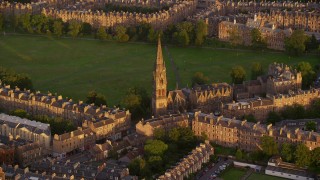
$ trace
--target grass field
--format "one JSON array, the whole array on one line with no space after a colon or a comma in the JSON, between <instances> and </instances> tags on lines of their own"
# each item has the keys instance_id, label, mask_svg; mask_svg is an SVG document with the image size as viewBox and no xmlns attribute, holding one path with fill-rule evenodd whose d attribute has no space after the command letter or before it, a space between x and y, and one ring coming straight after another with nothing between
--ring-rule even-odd
<instances>
[{"instance_id":1,"label":"grass field","mask_svg":"<svg viewBox=\"0 0 320 180\"><path fill-rule=\"evenodd\" d=\"M276 176L271 176L263 174L256 173L252 173L247 179L248 180L285 180L285 178L275 177Z\"/></svg>"},{"instance_id":2,"label":"grass field","mask_svg":"<svg viewBox=\"0 0 320 180\"><path fill-rule=\"evenodd\" d=\"M144 44L105 42L90 40L55 39L44 37L16 36L0 36L0 65L14 70L20 73L25 73L29 74L34 84L35 89L45 92L49 91L53 93L57 93L77 100L79 99L84 100L87 92L94 89L106 96L109 105L114 105L119 103L125 92L129 87L138 86L145 87L151 94L152 82L152 72L156 55L156 45ZM269 63L276 61L290 64L294 64L300 61L307 61L313 64L319 63L319 57L312 55L296 58L291 58L287 55L282 53L266 53L251 51L217 50L206 48L182 48L169 46L168 49L178 67L182 82L182 86L190 85L192 75L197 71L202 72L214 82L230 82L229 72L234 65L243 65L249 73L251 62L261 62L266 69ZM170 61L164 48L163 52L167 67L167 73L169 86L169 90L175 88L176 83Z\"/></svg>"},{"instance_id":3,"label":"grass field","mask_svg":"<svg viewBox=\"0 0 320 180\"><path fill-rule=\"evenodd\" d=\"M225 172L224 171L221 177L224 180L235 180L242 179L240 178L246 174L246 171L241 169L233 168L230 169Z\"/></svg>"}]
</instances>

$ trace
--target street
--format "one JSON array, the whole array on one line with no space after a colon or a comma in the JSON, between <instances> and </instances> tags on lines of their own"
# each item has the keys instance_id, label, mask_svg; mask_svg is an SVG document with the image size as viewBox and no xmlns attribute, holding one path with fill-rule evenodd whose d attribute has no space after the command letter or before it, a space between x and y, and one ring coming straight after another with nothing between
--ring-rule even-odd
<instances>
[{"instance_id":1,"label":"street","mask_svg":"<svg viewBox=\"0 0 320 180\"><path fill-rule=\"evenodd\" d=\"M213 175L215 172L215 171L219 170L219 167L224 164L227 163L230 165L233 163L232 160L224 160L222 157L221 160L218 162L200 177L200 180L209 180L212 173ZM216 177L215 179L221 179L217 177ZM207 167L202 168L204 169Z\"/></svg>"}]
</instances>

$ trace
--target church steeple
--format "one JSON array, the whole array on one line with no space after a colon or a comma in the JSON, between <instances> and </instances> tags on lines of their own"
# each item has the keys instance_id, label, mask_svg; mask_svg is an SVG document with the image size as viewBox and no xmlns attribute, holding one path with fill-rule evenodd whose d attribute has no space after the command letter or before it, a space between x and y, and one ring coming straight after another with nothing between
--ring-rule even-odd
<instances>
[{"instance_id":1,"label":"church steeple","mask_svg":"<svg viewBox=\"0 0 320 180\"><path fill-rule=\"evenodd\" d=\"M160 65L164 64L162 52L161 41L160 34L158 37L158 41L157 54L157 58L156 62L159 66Z\"/></svg>"},{"instance_id":2,"label":"church steeple","mask_svg":"<svg viewBox=\"0 0 320 180\"><path fill-rule=\"evenodd\" d=\"M165 64L163 58L161 43L160 36L159 36L158 40L157 55L154 69L153 74L153 85L152 104L152 111L154 116L157 116L165 114L167 109L167 95L166 97L167 91L167 86L166 69Z\"/></svg>"}]
</instances>

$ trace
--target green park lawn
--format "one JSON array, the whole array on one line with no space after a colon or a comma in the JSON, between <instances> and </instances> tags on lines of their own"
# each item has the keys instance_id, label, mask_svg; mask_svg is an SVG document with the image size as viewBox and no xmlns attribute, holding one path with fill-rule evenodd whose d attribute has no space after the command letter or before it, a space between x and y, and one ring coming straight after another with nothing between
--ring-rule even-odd
<instances>
[{"instance_id":1,"label":"green park lawn","mask_svg":"<svg viewBox=\"0 0 320 180\"><path fill-rule=\"evenodd\" d=\"M224 172L223 173L221 177L224 180L238 180L246 174L246 171L242 169L232 168Z\"/></svg>"},{"instance_id":2,"label":"green park lawn","mask_svg":"<svg viewBox=\"0 0 320 180\"><path fill-rule=\"evenodd\" d=\"M66 39L55 39L46 37L14 36L0 36L0 66L12 69L20 73L27 73L32 79L35 89L44 92L48 91L78 100L84 100L88 91L94 90L105 95L110 106L119 104L127 89L134 86L138 86L146 88L151 95L152 84L152 72L156 55L156 44L130 43L102 42L94 40ZM209 77L212 82L230 82L229 72L234 65L243 65L249 73L252 62L260 62L267 69L268 64L276 61L286 63L292 65L300 61L307 61L312 64L316 64L320 62L319 58L315 55L311 55L294 58L282 53L276 53L252 51L218 50L207 48L184 48L168 46L168 49L178 67L182 82L182 86L190 85L192 75L196 72L202 72ZM167 67L167 73L169 86L169 90L175 88L176 84L172 67L164 47L163 52Z\"/></svg>"},{"instance_id":3,"label":"green park lawn","mask_svg":"<svg viewBox=\"0 0 320 180\"><path fill-rule=\"evenodd\" d=\"M253 173L246 179L249 180L285 180L285 178L283 178L272 176L267 175L265 174Z\"/></svg>"}]
</instances>

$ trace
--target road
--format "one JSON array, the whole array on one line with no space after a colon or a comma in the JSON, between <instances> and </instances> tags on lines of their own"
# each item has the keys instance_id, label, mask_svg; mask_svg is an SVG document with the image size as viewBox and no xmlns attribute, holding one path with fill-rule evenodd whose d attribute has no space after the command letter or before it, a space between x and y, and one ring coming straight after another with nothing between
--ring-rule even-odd
<instances>
[{"instance_id":1,"label":"road","mask_svg":"<svg viewBox=\"0 0 320 180\"><path fill-rule=\"evenodd\" d=\"M212 174L216 171L219 170L219 166L224 165L222 164L227 163L231 164L233 163L232 160L222 160L224 159L221 160L217 163L211 168L202 176L201 176L200 180L209 180L211 175ZM216 179L221 179L217 177Z\"/></svg>"}]
</instances>

